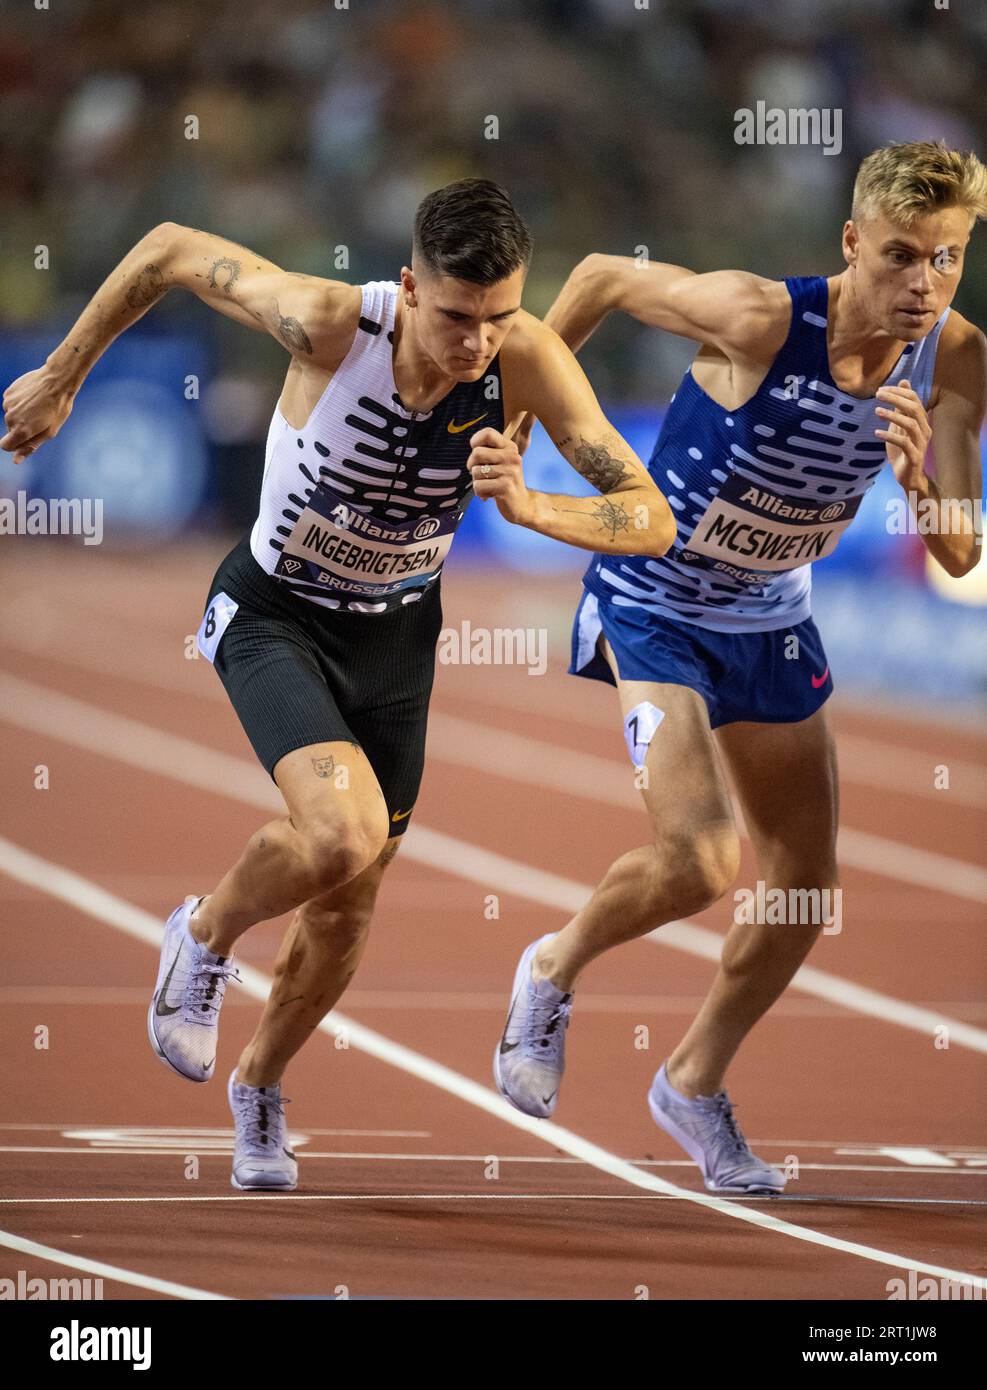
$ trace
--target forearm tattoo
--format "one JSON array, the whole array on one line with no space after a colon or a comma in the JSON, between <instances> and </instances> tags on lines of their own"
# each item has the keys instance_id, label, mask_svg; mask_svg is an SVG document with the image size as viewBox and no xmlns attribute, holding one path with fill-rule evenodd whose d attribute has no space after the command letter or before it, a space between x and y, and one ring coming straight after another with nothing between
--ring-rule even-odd
<instances>
[{"instance_id":1,"label":"forearm tattoo","mask_svg":"<svg viewBox=\"0 0 987 1390\"><path fill-rule=\"evenodd\" d=\"M608 534L611 540L615 540L618 531L622 532L629 529L630 519L628 512L622 505L613 503L609 501L603 501L593 510L601 529Z\"/></svg>"},{"instance_id":2,"label":"forearm tattoo","mask_svg":"<svg viewBox=\"0 0 987 1390\"><path fill-rule=\"evenodd\" d=\"M581 438L579 444L575 447L572 461L578 472L594 487L602 494L607 494L629 480L631 476L625 466L625 462L611 454L604 441L595 444Z\"/></svg>"},{"instance_id":3,"label":"forearm tattoo","mask_svg":"<svg viewBox=\"0 0 987 1390\"><path fill-rule=\"evenodd\" d=\"M302 350L311 356L313 350L312 345L303 327L296 318L281 315L277 302L275 300L275 310L278 319L277 326L277 333L283 343L293 351Z\"/></svg>"},{"instance_id":4,"label":"forearm tattoo","mask_svg":"<svg viewBox=\"0 0 987 1390\"><path fill-rule=\"evenodd\" d=\"M126 292L126 304L133 309L149 307L166 291L163 274L156 264L148 264L138 275L135 282Z\"/></svg>"},{"instance_id":5,"label":"forearm tattoo","mask_svg":"<svg viewBox=\"0 0 987 1390\"><path fill-rule=\"evenodd\" d=\"M209 278L210 286L214 289L222 289L227 296L232 297L232 290L241 272L241 262L233 258L225 257L215 261L209 270Z\"/></svg>"},{"instance_id":6,"label":"forearm tattoo","mask_svg":"<svg viewBox=\"0 0 987 1390\"><path fill-rule=\"evenodd\" d=\"M596 519L600 530L608 534L610 541L615 540L618 532L628 531L630 524L630 517L626 509L619 503L615 504L609 501L602 501L593 508L592 514ZM587 516L586 512L580 509L570 508L555 508L555 510Z\"/></svg>"},{"instance_id":7,"label":"forearm tattoo","mask_svg":"<svg viewBox=\"0 0 987 1390\"><path fill-rule=\"evenodd\" d=\"M333 775L336 767L334 757L330 755L326 757L310 759L314 770L319 777L324 778L328 778Z\"/></svg>"}]
</instances>

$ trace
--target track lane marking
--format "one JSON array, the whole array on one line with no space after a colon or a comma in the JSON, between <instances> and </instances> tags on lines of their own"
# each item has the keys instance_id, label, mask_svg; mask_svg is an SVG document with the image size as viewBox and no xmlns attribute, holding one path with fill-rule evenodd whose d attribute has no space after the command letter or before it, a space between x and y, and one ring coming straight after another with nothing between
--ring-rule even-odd
<instances>
[{"instance_id":1,"label":"track lane marking","mask_svg":"<svg viewBox=\"0 0 987 1390\"><path fill-rule=\"evenodd\" d=\"M38 1259L76 1269L82 1272L184 1300L231 1301L230 1296L215 1293L157 1278L44 1245L6 1231L0 1231L0 1246ZM13 1205L17 1202L9 1199L2 1204Z\"/></svg>"},{"instance_id":2,"label":"track lane marking","mask_svg":"<svg viewBox=\"0 0 987 1390\"><path fill-rule=\"evenodd\" d=\"M285 805L276 787L257 764L68 697L47 692L43 688L0 674L0 722L12 720L87 751L99 747L100 755L212 794L283 814ZM487 887L492 880L510 885L508 892L550 908L575 914L586 902L594 887L507 857L415 823L405 835L404 856L443 872ZM804 964L795 975L790 986L848 1009L928 1036L945 1024L951 1042L987 1055L987 1030L898 999ZM719 961L724 936L688 922L672 921L639 939L674 948L704 959ZM921 853L900 847L909 856L921 861ZM976 871L986 882L987 873Z\"/></svg>"},{"instance_id":3,"label":"track lane marking","mask_svg":"<svg viewBox=\"0 0 987 1390\"><path fill-rule=\"evenodd\" d=\"M302 1202L481 1201L593 1201L612 1202L621 1201L668 1202L684 1200L678 1193L537 1193L361 1193L349 1194L273 1193L260 1191L247 1195L117 1196L98 1197L0 1198L0 1206L150 1204L243 1202L252 1203L264 1200L280 1202ZM773 1197L748 1195L732 1197L730 1204L764 1202L773 1204L802 1203L838 1205L899 1205L974 1206L987 1205L987 1200L901 1197L879 1197L807 1195L785 1195ZM957 1274L950 1276L958 1280L971 1281L978 1287L977 1276ZM206 1295L218 1299L226 1296Z\"/></svg>"},{"instance_id":4,"label":"track lane marking","mask_svg":"<svg viewBox=\"0 0 987 1390\"><path fill-rule=\"evenodd\" d=\"M317 1151L298 1148L294 1151L297 1159L433 1162L467 1162L479 1165L489 1161L489 1155L382 1153L362 1151ZM937 1166L933 1167L867 1164L810 1163L799 1161L799 1171L883 1173L898 1175L984 1177L981 1169ZM0 1145L0 1153L25 1154L164 1157L175 1157L176 1148L130 1146L126 1147L25 1146ZM584 1165L583 1160L572 1157L544 1156L497 1155L499 1163ZM205 1148L189 1143L182 1146L182 1153L194 1153L200 1161L216 1158L229 1159L233 1152L232 1131L225 1145ZM662 1160L626 1160L637 1168L673 1168L696 1169L691 1159ZM977 1202L974 1198L958 1200ZM292 1136L293 1143L298 1144L297 1137Z\"/></svg>"},{"instance_id":5,"label":"track lane marking","mask_svg":"<svg viewBox=\"0 0 987 1390\"><path fill-rule=\"evenodd\" d=\"M467 1103L505 1123L586 1162L589 1166L642 1190L676 1198L777 1235L900 1270L908 1269L942 1278L965 1280L987 1291L987 1279L819 1232L714 1195L682 1189L654 1174L641 1171L611 1152L550 1120L537 1120L516 1110L491 1089L333 1009L318 1025L319 1031L334 1039L343 1028L351 1046ZM164 924L158 919L77 874L0 838L0 869L28 885L158 951ZM241 961L241 987L263 1004L269 995L272 978Z\"/></svg>"},{"instance_id":6,"label":"track lane marking","mask_svg":"<svg viewBox=\"0 0 987 1390\"><path fill-rule=\"evenodd\" d=\"M215 703L226 703L225 693L214 681L194 683L176 675L172 666L159 660L160 643L144 648L144 669L139 675L118 666L107 667L105 650L93 651L104 632L95 624L89 624L96 636L69 653L63 638L79 643L79 624L66 625L60 611L44 610L43 629L26 633L16 623L0 621L0 629L7 644L29 654L50 656L54 629L60 622L58 663L109 675ZM916 754L913 745L839 732L837 739L841 780L855 785L884 788L935 800L943 795L930 780L935 763ZM487 691L482 701L472 692L436 692L431 719L450 720L446 727L451 733L463 720L434 707L452 699L459 710L465 701L481 710L487 704L508 712L520 711L545 718L558 716L560 692L569 688L557 682L550 687L548 699L527 692L524 698L502 690ZM956 783L949 791L950 803L981 809L987 807L987 776L982 765L968 759L947 758L950 772ZM565 721L600 731L606 718L588 709L584 699L565 699ZM576 749L561 749L565 754L578 754ZM431 755L443 761L442 752Z\"/></svg>"}]
</instances>

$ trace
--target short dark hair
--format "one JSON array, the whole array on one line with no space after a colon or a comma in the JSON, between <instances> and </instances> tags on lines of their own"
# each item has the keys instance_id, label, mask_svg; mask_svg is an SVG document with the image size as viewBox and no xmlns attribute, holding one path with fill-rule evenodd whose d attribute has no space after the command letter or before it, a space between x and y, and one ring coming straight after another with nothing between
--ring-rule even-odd
<instances>
[{"instance_id":1,"label":"short dark hair","mask_svg":"<svg viewBox=\"0 0 987 1390\"><path fill-rule=\"evenodd\" d=\"M414 229L414 253L424 267L436 275L445 275L479 285L490 286L506 278L521 266L527 267L531 260L533 241L529 230L504 189L492 181L478 178L466 178L447 185L427 195L417 210Z\"/></svg>"}]
</instances>

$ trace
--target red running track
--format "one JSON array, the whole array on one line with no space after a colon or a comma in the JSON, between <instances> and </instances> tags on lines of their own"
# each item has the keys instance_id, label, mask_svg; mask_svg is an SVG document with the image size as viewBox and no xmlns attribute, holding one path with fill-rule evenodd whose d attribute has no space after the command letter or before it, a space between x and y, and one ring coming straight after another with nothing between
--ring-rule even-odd
<instances>
[{"instance_id":1,"label":"red running track","mask_svg":"<svg viewBox=\"0 0 987 1390\"><path fill-rule=\"evenodd\" d=\"M3 955L0 1277L79 1277L99 1261L107 1297L297 1297L888 1298L887 1280L930 1269L984 1277L985 1112L984 737L970 727L857 708L834 696L843 780L843 931L816 944L804 988L792 988L747 1040L730 1073L730 1094L755 1149L798 1170L784 1198L709 1203L695 1166L652 1124L643 1099L651 1077L699 1007L730 912L725 902L689 923L612 951L587 971L575 1000L566 1082L554 1124L526 1121L495 1097L489 1070L518 953L536 935L556 928L616 855L648 838L625 756L613 692L562 675L575 580L523 584L454 570L445 582L446 625L546 627L553 641L548 673L510 666L439 665L425 781L406 844L387 876L369 949L341 1008L349 1033L318 1032L288 1071L289 1118L301 1158L299 1191L284 1195L239 1194L229 1186L231 1135L222 1079L257 1018L257 994L233 987L223 1017L220 1068L212 1086L187 1086L153 1058L143 1030L160 922L188 892L208 892L275 801L211 669L185 656L221 541L137 556L19 543L7 550L0 638L0 774L5 792L0 848ZM254 928L241 943L241 961L268 973L287 918ZM935 768L949 767L949 790L935 789ZM758 876L746 849L739 884Z\"/></svg>"}]
</instances>

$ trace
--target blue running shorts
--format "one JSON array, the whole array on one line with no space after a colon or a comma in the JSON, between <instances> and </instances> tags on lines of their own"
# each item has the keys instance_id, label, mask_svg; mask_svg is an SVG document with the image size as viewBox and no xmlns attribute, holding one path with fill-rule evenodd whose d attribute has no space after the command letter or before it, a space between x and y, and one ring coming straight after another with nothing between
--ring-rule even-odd
<instances>
[{"instance_id":1,"label":"blue running shorts","mask_svg":"<svg viewBox=\"0 0 987 1390\"><path fill-rule=\"evenodd\" d=\"M712 728L735 722L785 723L802 721L814 713L832 693L833 684L820 636L812 618L793 626L767 631L727 633L664 617L642 606L614 604L585 589L574 619L570 673L615 684L610 667L595 645L602 631L614 652L621 679L683 685L695 690L705 700Z\"/></svg>"}]
</instances>

